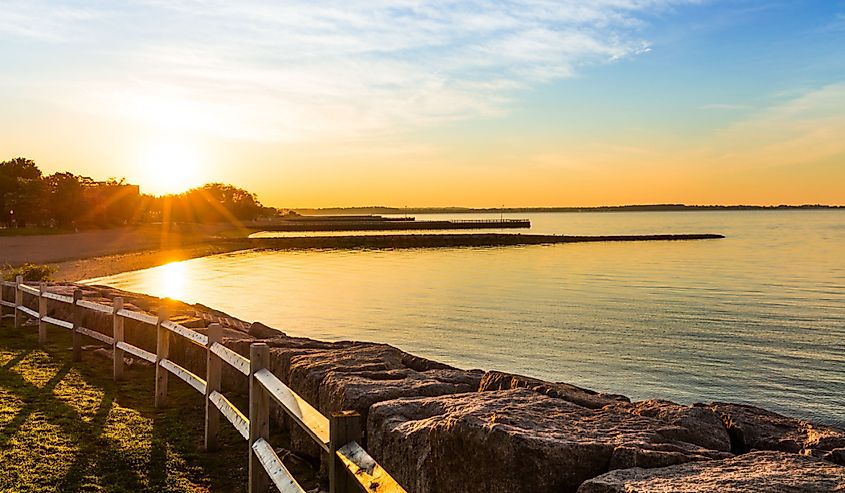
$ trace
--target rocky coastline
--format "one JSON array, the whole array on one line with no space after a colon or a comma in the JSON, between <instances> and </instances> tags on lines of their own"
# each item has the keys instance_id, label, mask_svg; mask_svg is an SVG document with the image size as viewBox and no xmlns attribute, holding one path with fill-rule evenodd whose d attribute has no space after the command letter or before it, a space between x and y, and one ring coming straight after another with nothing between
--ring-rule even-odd
<instances>
[{"instance_id":1,"label":"rocky coastline","mask_svg":"<svg viewBox=\"0 0 845 493\"><path fill-rule=\"evenodd\" d=\"M115 295L124 297L127 308L155 313L165 303L173 320L203 333L210 320L224 325L224 344L245 356L252 342L266 342L271 348L271 371L324 414L344 410L360 411L366 422L365 448L411 493L545 492L604 493L676 491L711 491L734 492L769 491L812 492L845 491L845 430L785 416L750 405L717 402L684 405L662 400L633 402L625 396L599 393L572 385L495 371L464 370L404 352L390 345L355 341L327 342L291 336L257 322L247 323L207 307L182 303L104 287L59 283L47 289L65 295L81 287L84 299L110 304ZM276 425L290 430L290 451L320 467L320 449L276 408ZM179 338L173 338L170 357L193 372L204 373L205 351ZM126 321L126 341L151 351L156 345L153 329ZM108 315L87 310L82 322L86 327L111 335L112 321ZM245 376L227 368L223 376L223 392L244 393L248 389ZM68 317L69 304L48 303L49 316ZM103 347L90 352L108 353Z\"/></svg>"}]
</instances>

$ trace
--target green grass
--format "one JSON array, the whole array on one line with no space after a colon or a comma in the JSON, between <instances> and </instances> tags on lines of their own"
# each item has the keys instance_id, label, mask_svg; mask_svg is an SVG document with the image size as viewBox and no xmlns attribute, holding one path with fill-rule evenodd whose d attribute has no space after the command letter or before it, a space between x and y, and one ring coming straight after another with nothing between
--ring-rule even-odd
<instances>
[{"instance_id":1,"label":"green grass","mask_svg":"<svg viewBox=\"0 0 845 493\"><path fill-rule=\"evenodd\" d=\"M138 491L165 492L245 491L247 482L247 443L222 417L219 452L203 452L203 396L171 376L167 408L157 409L153 406L154 372L152 367L135 366L125 369L125 379L116 383L111 380L111 361L84 351L81 363L71 363L70 338L67 330L50 329L47 344L39 348L35 327L14 330L9 320L0 321L0 492L134 492ZM275 433L270 442L276 444L286 438ZM244 410L243 399L232 398Z\"/></svg>"},{"instance_id":2,"label":"green grass","mask_svg":"<svg viewBox=\"0 0 845 493\"><path fill-rule=\"evenodd\" d=\"M50 281L56 269L53 266L28 263L26 263L18 267L12 267L8 264L0 268L0 273L3 279L9 281L14 281L18 276L22 277L24 281L45 282Z\"/></svg>"}]
</instances>

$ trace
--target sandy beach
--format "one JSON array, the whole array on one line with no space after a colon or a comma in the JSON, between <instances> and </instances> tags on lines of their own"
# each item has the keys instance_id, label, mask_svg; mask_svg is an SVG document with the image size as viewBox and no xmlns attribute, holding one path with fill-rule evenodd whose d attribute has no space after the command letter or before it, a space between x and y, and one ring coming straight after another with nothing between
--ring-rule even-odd
<instances>
[{"instance_id":1,"label":"sandy beach","mask_svg":"<svg viewBox=\"0 0 845 493\"><path fill-rule=\"evenodd\" d=\"M67 261L49 264L56 269L53 278L57 281L75 281L112 275L124 272L149 268L173 262L245 249L249 247L245 241L229 240L219 241L179 248L159 250L155 249Z\"/></svg>"},{"instance_id":2,"label":"sandy beach","mask_svg":"<svg viewBox=\"0 0 845 493\"><path fill-rule=\"evenodd\" d=\"M54 279L58 281L73 281L151 267L175 261L249 248L248 231L237 230L228 225L179 225L164 230L159 224L137 227L87 231L49 235L13 236L0 236L0 265L16 266L25 263L48 264L56 269Z\"/></svg>"}]
</instances>

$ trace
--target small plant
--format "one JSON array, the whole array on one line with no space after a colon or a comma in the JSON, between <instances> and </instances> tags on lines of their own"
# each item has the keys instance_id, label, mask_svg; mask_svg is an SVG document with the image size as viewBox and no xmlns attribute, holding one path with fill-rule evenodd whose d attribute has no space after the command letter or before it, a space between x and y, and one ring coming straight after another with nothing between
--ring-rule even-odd
<instances>
[{"instance_id":1,"label":"small plant","mask_svg":"<svg viewBox=\"0 0 845 493\"><path fill-rule=\"evenodd\" d=\"M27 263L15 268L8 265L2 269L2 276L4 280L10 281L14 281L17 276L23 276L23 281L40 282L50 281L56 269L47 265L43 265Z\"/></svg>"}]
</instances>

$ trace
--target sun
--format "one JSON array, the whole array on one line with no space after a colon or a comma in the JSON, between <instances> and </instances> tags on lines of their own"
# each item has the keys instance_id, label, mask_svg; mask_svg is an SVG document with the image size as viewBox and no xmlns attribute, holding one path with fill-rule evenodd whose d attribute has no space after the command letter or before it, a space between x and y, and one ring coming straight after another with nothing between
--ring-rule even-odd
<instances>
[{"instance_id":1,"label":"sun","mask_svg":"<svg viewBox=\"0 0 845 493\"><path fill-rule=\"evenodd\" d=\"M141 152L137 165L137 174L139 183L143 191L157 195L180 193L203 184L204 177L202 173L202 159L199 151L188 143L168 141L160 141L149 145Z\"/></svg>"}]
</instances>

